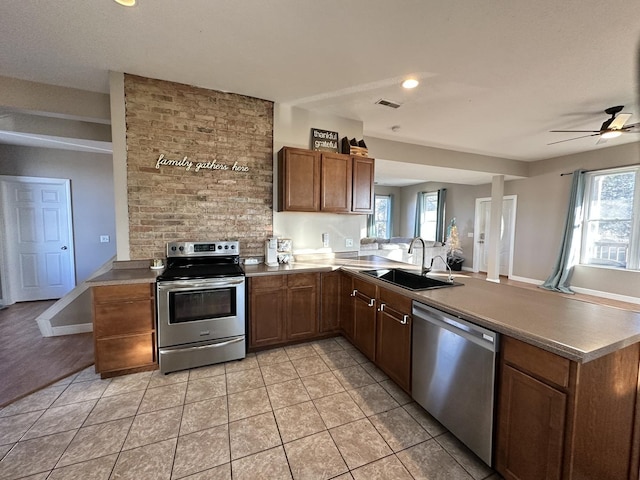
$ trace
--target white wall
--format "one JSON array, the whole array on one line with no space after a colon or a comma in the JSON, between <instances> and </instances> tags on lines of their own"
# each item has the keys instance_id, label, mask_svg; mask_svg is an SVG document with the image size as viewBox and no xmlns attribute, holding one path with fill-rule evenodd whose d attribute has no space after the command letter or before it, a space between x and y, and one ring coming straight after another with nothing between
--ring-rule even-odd
<instances>
[{"instance_id":1,"label":"white wall","mask_svg":"<svg viewBox=\"0 0 640 480\"><path fill-rule=\"evenodd\" d=\"M76 282L80 283L115 254L115 227L112 160L110 155L40 148L5 145L0 145L0 174L4 175L58 178L71 179L72 212L74 232L74 243L76 275ZM112 240L108 243L100 243L99 239L100 235L109 235Z\"/></svg>"}]
</instances>

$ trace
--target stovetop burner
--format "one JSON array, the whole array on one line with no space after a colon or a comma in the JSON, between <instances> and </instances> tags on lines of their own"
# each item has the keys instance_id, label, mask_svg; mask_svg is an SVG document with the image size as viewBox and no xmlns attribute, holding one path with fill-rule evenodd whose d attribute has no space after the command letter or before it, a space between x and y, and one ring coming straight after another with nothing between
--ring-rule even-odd
<instances>
[{"instance_id":1,"label":"stovetop burner","mask_svg":"<svg viewBox=\"0 0 640 480\"><path fill-rule=\"evenodd\" d=\"M237 276L244 276L244 272L239 264L239 241L216 241L214 242L171 242L167 244L167 268L157 277L157 281L202 279Z\"/></svg>"}]
</instances>

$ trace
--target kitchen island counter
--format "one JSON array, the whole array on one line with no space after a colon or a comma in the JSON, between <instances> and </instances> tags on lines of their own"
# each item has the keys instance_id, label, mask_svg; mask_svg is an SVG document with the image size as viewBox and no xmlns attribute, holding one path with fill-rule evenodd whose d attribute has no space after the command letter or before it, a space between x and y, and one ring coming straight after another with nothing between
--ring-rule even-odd
<instances>
[{"instance_id":1,"label":"kitchen island counter","mask_svg":"<svg viewBox=\"0 0 640 480\"><path fill-rule=\"evenodd\" d=\"M462 275L455 278L462 286L421 291L408 290L359 272L360 268L354 268L345 264L344 269L356 276L402 294L413 299L479 325L525 342L579 363L586 363L640 341L640 312L579 300L544 290L525 288L495 283Z\"/></svg>"}]
</instances>

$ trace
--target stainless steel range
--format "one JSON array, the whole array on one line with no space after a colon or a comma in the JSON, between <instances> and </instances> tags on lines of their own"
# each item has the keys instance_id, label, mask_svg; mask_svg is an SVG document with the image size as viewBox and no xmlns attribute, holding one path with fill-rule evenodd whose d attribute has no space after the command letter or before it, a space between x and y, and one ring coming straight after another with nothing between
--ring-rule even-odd
<instances>
[{"instance_id":1,"label":"stainless steel range","mask_svg":"<svg viewBox=\"0 0 640 480\"><path fill-rule=\"evenodd\" d=\"M156 288L158 347L160 372L165 373L243 358L246 354L245 331L245 275L239 264L239 243L235 241L212 241L208 242L172 242L167 244L167 265L165 271L157 277Z\"/></svg>"}]
</instances>

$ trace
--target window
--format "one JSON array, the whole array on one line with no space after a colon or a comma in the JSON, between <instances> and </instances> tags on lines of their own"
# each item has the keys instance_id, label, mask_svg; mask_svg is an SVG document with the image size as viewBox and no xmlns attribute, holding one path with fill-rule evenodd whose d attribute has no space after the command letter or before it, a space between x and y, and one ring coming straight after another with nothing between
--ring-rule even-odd
<instances>
[{"instance_id":1,"label":"window","mask_svg":"<svg viewBox=\"0 0 640 480\"><path fill-rule=\"evenodd\" d=\"M438 192L424 192L420 198L421 204L419 224L420 225L419 236L426 240L435 241L436 239L438 208Z\"/></svg>"},{"instance_id":2,"label":"window","mask_svg":"<svg viewBox=\"0 0 640 480\"><path fill-rule=\"evenodd\" d=\"M446 189L441 189L435 192L419 192L417 196L415 229L414 236L418 236L426 240L444 242L444 224L446 196Z\"/></svg>"},{"instance_id":3,"label":"window","mask_svg":"<svg viewBox=\"0 0 640 480\"><path fill-rule=\"evenodd\" d=\"M582 237L581 264L603 265L616 268L638 269L640 253L640 167L629 167L602 171L585 173L584 217Z\"/></svg>"},{"instance_id":4,"label":"window","mask_svg":"<svg viewBox=\"0 0 640 480\"><path fill-rule=\"evenodd\" d=\"M370 218L368 236L373 237L386 238L390 238L391 234L391 229L392 195L381 195L375 194L375 201L374 214Z\"/></svg>"}]
</instances>

